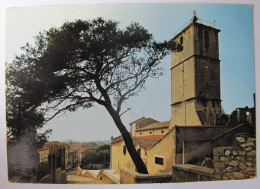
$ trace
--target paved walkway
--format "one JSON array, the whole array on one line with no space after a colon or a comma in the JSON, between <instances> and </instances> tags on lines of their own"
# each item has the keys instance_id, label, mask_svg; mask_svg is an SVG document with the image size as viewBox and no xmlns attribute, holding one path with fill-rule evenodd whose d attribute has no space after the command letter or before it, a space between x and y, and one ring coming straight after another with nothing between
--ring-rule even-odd
<instances>
[{"instance_id":1,"label":"paved walkway","mask_svg":"<svg viewBox=\"0 0 260 189\"><path fill-rule=\"evenodd\" d=\"M70 184L108 184L106 183L101 180L96 180L91 178L85 177L74 175L67 175L67 183Z\"/></svg>"}]
</instances>

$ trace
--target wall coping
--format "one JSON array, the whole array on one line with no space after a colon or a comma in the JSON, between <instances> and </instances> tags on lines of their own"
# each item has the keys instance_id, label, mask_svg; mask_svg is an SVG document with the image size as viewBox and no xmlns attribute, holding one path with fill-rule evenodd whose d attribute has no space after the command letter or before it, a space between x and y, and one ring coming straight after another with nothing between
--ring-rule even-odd
<instances>
[{"instance_id":1,"label":"wall coping","mask_svg":"<svg viewBox=\"0 0 260 189\"><path fill-rule=\"evenodd\" d=\"M209 168L207 168L195 165L187 164L183 164L185 165L174 165L173 168L174 169L186 171L198 174L205 176L213 177L216 178L217 176L215 173L214 175L215 171L216 170Z\"/></svg>"},{"instance_id":2,"label":"wall coping","mask_svg":"<svg viewBox=\"0 0 260 189\"><path fill-rule=\"evenodd\" d=\"M122 171L127 174L133 176L131 177L140 178L155 178L162 177L160 178L172 177L172 173L168 173L154 174L145 174L139 173L129 169L125 168L121 168L120 171Z\"/></svg>"},{"instance_id":3,"label":"wall coping","mask_svg":"<svg viewBox=\"0 0 260 189\"><path fill-rule=\"evenodd\" d=\"M103 180L103 176L101 175L105 175L107 177L107 181L108 179L110 183L111 182L113 184L119 184L119 181L114 177L108 173L104 170L102 170L98 173L97 178L99 180Z\"/></svg>"}]
</instances>

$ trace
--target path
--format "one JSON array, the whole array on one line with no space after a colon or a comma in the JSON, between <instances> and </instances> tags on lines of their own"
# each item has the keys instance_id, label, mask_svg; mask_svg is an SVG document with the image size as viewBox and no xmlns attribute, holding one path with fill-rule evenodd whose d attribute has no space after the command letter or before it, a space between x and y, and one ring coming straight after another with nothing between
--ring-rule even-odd
<instances>
[{"instance_id":1,"label":"path","mask_svg":"<svg viewBox=\"0 0 260 189\"><path fill-rule=\"evenodd\" d=\"M79 176L75 175L67 175L67 183L70 184L107 184L101 180L97 180L86 177Z\"/></svg>"},{"instance_id":2,"label":"path","mask_svg":"<svg viewBox=\"0 0 260 189\"><path fill-rule=\"evenodd\" d=\"M104 182L102 180L98 180L86 177L78 176L76 175L76 171L70 171L72 172L67 172L67 183L70 184L108 184Z\"/></svg>"}]
</instances>

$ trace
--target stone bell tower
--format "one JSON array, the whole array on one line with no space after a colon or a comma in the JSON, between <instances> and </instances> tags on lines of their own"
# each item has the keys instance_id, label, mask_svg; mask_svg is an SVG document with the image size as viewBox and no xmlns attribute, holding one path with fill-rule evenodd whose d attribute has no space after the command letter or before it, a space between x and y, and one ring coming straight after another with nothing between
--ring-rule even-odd
<instances>
[{"instance_id":1,"label":"stone bell tower","mask_svg":"<svg viewBox=\"0 0 260 189\"><path fill-rule=\"evenodd\" d=\"M214 126L218 124L220 119L221 111L220 84L220 68L219 51L218 34L220 30L207 24L203 24L195 14L188 26L187 26L172 39L178 44L178 50L172 52L171 69L171 90L172 94L171 101L172 101L171 108L171 126Z\"/></svg>"}]
</instances>

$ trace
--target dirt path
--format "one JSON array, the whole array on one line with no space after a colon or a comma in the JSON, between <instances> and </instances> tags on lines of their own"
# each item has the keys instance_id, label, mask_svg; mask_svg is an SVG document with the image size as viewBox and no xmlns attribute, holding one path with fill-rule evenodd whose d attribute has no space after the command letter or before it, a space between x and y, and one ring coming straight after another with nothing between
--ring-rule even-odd
<instances>
[{"instance_id":1,"label":"dirt path","mask_svg":"<svg viewBox=\"0 0 260 189\"><path fill-rule=\"evenodd\" d=\"M101 180L97 180L90 178L80 176L74 175L67 175L67 183L70 184L108 184L106 183Z\"/></svg>"}]
</instances>

